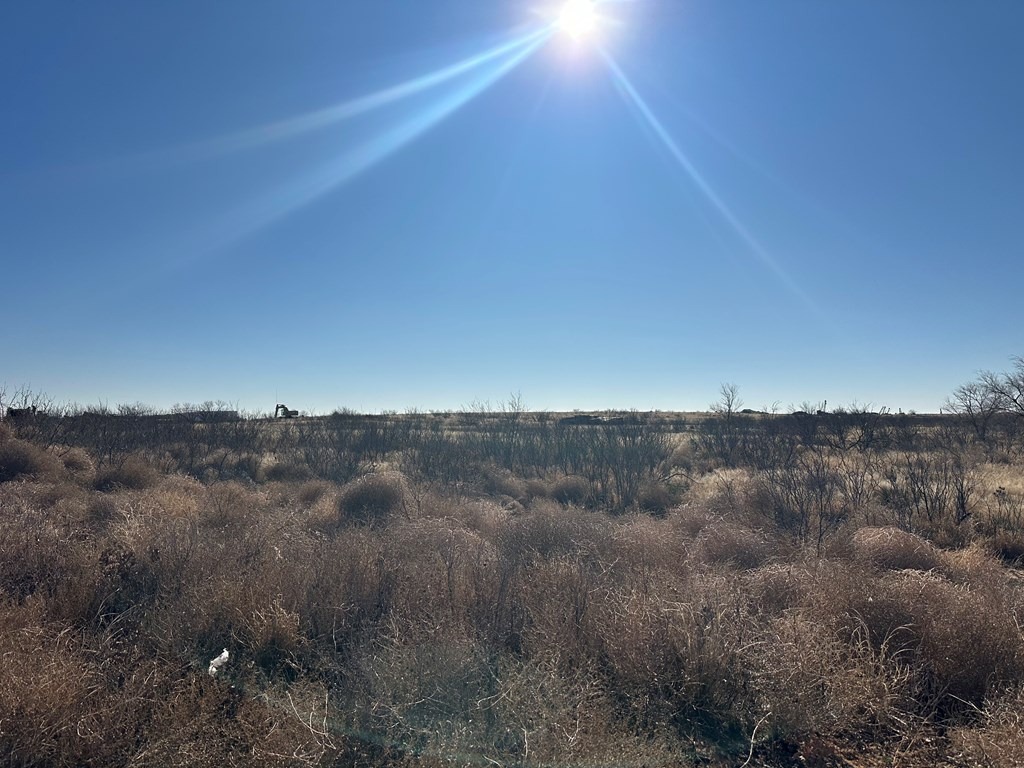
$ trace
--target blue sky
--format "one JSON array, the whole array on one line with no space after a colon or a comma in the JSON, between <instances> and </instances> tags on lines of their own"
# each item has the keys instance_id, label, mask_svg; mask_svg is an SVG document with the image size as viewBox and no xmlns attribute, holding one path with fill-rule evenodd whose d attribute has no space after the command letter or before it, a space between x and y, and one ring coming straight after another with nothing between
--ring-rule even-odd
<instances>
[{"instance_id":1,"label":"blue sky","mask_svg":"<svg viewBox=\"0 0 1024 768\"><path fill-rule=\"evenodd\" d=\"M0 384L33 387L60 401L170 404L218 399L265 411L278 401L309 411L453 408L520 395L531 409L704 409L730 381L750 407L824 401L935 411L954 387L1023 353L1024 213L1024 5L1016 0L770 0L616 0L597 4L603 20L593 36L576 39L552 25L560 6L540 0L352 0L177 0L173 2L37 0L0 5L0 257L3 273L0 327L5 328Z\"/></svg>"}]
</instances>

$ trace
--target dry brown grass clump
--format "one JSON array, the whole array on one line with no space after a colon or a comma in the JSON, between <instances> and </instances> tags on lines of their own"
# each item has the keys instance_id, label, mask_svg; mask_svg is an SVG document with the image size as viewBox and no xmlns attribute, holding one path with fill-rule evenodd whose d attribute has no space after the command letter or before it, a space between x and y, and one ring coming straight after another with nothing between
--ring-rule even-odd
<instances>
[{"instance_id":1,"label":"dry brown grass clump","mask_svg":"<svg viewBox=\"0 0 1024 768\"><path fill-rule=\"evenodd\" d=\"M60 459L65 469L69 472L75 475L90 475L95 469L95 465L92 459L84 449L78 448L71 448L61 454Z\"/></svg>"},{"instance_id":2,"label":"dry brown grass clump","mask_svg":"<svg viewBox=\"0 0 1024 768\"><path fill-rule=\"evenodd\" d=\"M467 527L476 531L490 541L496 541L511 517L511 513L495 502L490 500L476 500L460 506L459 515L464 521Z\"/></svg>"},{"instance_id":3,"label":"dry brown grass clump","mask_svg":"<svg viewBox=\"0 0 1024 768\"><path fill-rule=\"evenodd\" d=\"M59 626L46 622L38 609L5 605L0 613L0 652L4 661L0 666L0 718L4 724L0 747L0 761L8 765L76 765L97 764L117 757L117 748L112 742L116 732L106 707L115 708L118 703L106 688L101 671L86 658L75 633L61 631Z\"/></svg>"},{"instance_id":4,"label":"dry brown grass clump","mask_svg":"<svg viewBox=\"0 0 1024 768\"><path fill-rule=\"evenodd\" d=\"M1003 561L1009 564L1018 564L1024 561L1024 531L1000 531L988 538L987 545L992 552Z\"/></svg>"},{"instance_id":5,"label":"dry brown grass clump","mask_svg":"<svg viewBox=\"0 0 1024 768\"><path fill-rule=\"evenodd\" d=\"M453 518L422 518L397 521L390 526L382 543L380 570L385 583L388 609L395 626L401 628L402 635L406 640L421 636L436 636L440 630L454 638L472 634L470 626L488 623L483 613L492 608L498 557L494 545Z\"/></svg>"},{"instance_id":6,"label":"dry brown grass clump","mask_svg":"<svg viewBox=\"0 0 1024 768\"><path fill-rule=\"evenodd\" d=\"M199 493L193 498L202 499L202 521L204 525L215 526L235 525L241 527L251 525L258 520L259 515L266 504L265 497L253 488L236 481L226 481L207 486L204 500Z\"/></svg>"},{"instance_id":7,"label":"dry brown grass clump","mask_svg":"<svg viewBox=\"0 0 1024 768\"><path fill-rule=\"evenodd\" d=\"M673 505L675 500L671 489L665 484L652 482L644 485L641 489L638 499L640 509L659 514L665 514Z\"/></svg>"},{"instance_id":8,"label":"dry brown grass clump","mask_svg":"<svg viewBox=\"0 0 1024 768\"><path fill-rule=\"evenodd\" d=\"M772 563L747 572L743 583L753 607L758 613L773 617L806 605L817 577L813 569L798 564L788 563Z\"/></svg>"},{"instance_id":9,"label":"dry brown grass clump","mask_svg":"<svg viewBox=\"0 0 1024 768\"><path fill-rule=\"evenodd\" d=\"M211 680L202 670L163 661L113 635L88 636L44 618L36 607L0 605L0 717L4 731L0 743L0 763L13 766L98 766L115 765L191 767L317 765L334 747L323 728L326 698L318 686L300 681L285 694L270 687L262 696L249 696L227 683Z\"/></svg>"},{"instance_id":10,"label":"dry brown grass clump","mask_svg":"<svg viewBox=\"0 0 1024 768\"><path fill-rule=\"evenodd\" d=\"M159 477L157 471L140 456L130 456L120 465L108 467L97 472L95 477L94 484L95 489L104 492L108 492L120 490L142 490L155 485Z\"/></svg>"},{"instance_id":11,"label":"dry brown grass clump","mask_svg":"<svg viewBox=\"0 0 1024 768\"><path fill-rule=\"evenodd\" d=\"M951 741L954 746L972 765L987 766L1024 766L1024 686L989 700L980 714L980 722L977 726L957 728L952 732Z\"/></svg>"},{"instance_id":12,"label":"dry brown grass clump","mask_svg":"<svg viewBox=\"0 0 1024 768\"><path fill-rule=\"evenodd\" d=\"M385 523L394 516L405 511L408 500L407 482L403 476L396 472L383 472L366 475L344 486L337 501L338 523L378 524Z\"/></svg>"},{"instance_id":13,"label":"dry brown grass clump","mask_svg":"<svg viewBox=\"0 0 1024 768\"><path fill-rule=\"evenodd\" d=\"M548 660L521 658L494 650L472 640L411 642L392 635L361 651L350 692L354 727L380 734L379 738L402 749L410 764L429 766L471 764L501 757L506 763L550 765L669 765L678 763L681 756L661 739L631 733L628 724L617 718L614 705L601 688L599 677L589 665L572 670L561 669Z\"/></svg>"},{"instance_id":14,"label":"dry brown grass clump","mask_svg":"<svg viewBox=\"0 0 1024 768\"><path fill-rule=\"evenodd\" d=\"M523 501L529 496L526 482L509 471L505 469L489 465L484 465L479 470L480 482L483 490L487 495L497 497L507 497L519 501Z\"/></svg>"},{"instance_id":15,"label":"dry brown grass clump","mask_svg":"<svg viewBox=\"0 0 1024 768\"><path fill-rule=\"evenodd\" d=\"M312 507L335 487L329 482L313 480L302 484L298 491L297 496L299 503L305 507Z\"/></svg>"},{"instance_id":16,"label":"dry brown grass clump","mask_svg":"<svg viewBox=\"0 0 1024 768\"><path fill-rule=\"evenodd\" d=\"M99 527L103 527L115 519L118 512L118 505L115 499L108 495L93 495L86 508L85 520L91 525Z\"/></svg>"},{"instance_id":17,"label":"dry brown grass clump","mask_svg":"<svg viewBox=\"0 0 1024 768\"><path fill-rule=\"evenodd\" d=\"M726 742L729 733L746 720L747 701L743 692L750 677L741 651L750 639L750 622L734 583L713 573L697 573L681 590L670 584L653 583L643 592L628 583L587 592L586 626L595 628L585 639L596 649L609 688L621 703L621 717L645 731L667 723L691 733L707 729Z\"/></svg>"},{"instance_id":18,"label":"dry brown grass clump","mask_svg":"<svg viewBox=\"0 0 1024 768\"><path fill-rule=\"evenodd\" d=\"M589 482L583 477L569 475L557 479L551 483L548 496L564 505L571 505L582 506L593 496L593 490Z\"/></svg>"},{"instance_id":19,"label":"dry brown grass clump","mask_svg":"<svg viewBox=\"0 0 1024 768\"><path fill-rule=\"evenodd\" d=\"M644 586L652 581L684 583L690 576L690 566L687 544L681 532L666 521L641 514L622 518L612 530L609 545L601 555L609 569L628 575L623 578L635 579L638 585Z\"/></svg>"},{"instance_id":20,"label":"dry brown grass clump","mask_svg":"<svg viewBox=\"0 0 1024 768\"><path fill-rule=\"evenodd\" d=\"M914 534L892 527L875 528L867 527L856 531L852 538L853 549L857 558L878 568L890 570L912 569L926 571L939 567L942 563L942 552L926 540Z\"/></svg>"},{"instance_id":21,"label":"dry brown grass clump","mask_svg":"<svg viewBox=\"0 0 1024 768\"><path fill-rule=\"evenodd\" d=\"M316 541L305 555L306 575L302 582L303 597L297 606L305 633L311 642L332 652L345 647L388 609L389 579L382 566L384 545L380 531L367 528L351 528L344 535Z\"/></svg>"},{"instance_id":22,"label":"dry brown grass clump","mask_svg":"<svg viewBox=\"0 0 1024 768\"><path fill-rule=\"evenodd\" d=\"M943 561L939 569L941 573L955 583L966 584L981 590L992 590L1002 593L1007 582L1008 571L989 550L985 543L977 542L961 550L943 553Z\"/></svg>"},{"instance_id":23,"label":"dry brown grass clump","mask_svg":"<svg viewBox=\"0 0 1024 768\"><path fill-rule=\"evenodd\" d=\"M280 460L261 468L259 474L261 480L268 482L302 482L313 478L313 473L306 464Z\"/></svg>"},{"instance_id":24,"label":"dry brown grass clump","mask_svg":"<svg viewBox=\"0 0 1024 768\"><path fill-rule=\"evenodd\" d=\"M25 441L14 439L0 440L0 483L21 479L35 479L58 474L61 468L60 462L54 456L44 449Z\"/></svg>"},{"instance_id":25,"label":"dry brown grass clump","mask_svg":"<svg viewBox=\"0 0 1024 768\"><path fill-rule=\"evenodd\" d=\"M516 562L533 560L537 558L548 559L575 552L598 553L606 550L612 527L610 519L605 515L576 508L565 509L555 502L538 501L526 512L509 518L507 523L498 534L497 543L503 555Z\"/></svg>"},{"instance_id":26,"label":"dry brown grass clump","mask_svg":"<svg viewBox=\"0 0 1024 768\"><path fill-rule=\"evenodd\" d=\"M847 627L855 634L863 631L873 647L910 666L917 696L923 708L932 707L939 712L960 712L969 707L981 706L987 696L1003 687L1024 681L1024 640L1014 619L1014 610L1008 593L997 586L978 588L966 584L958 585L935 573L905 570L873 578L848 577L845 593L833 583L832 604L846 602Z\"/></svg>"},{"instance_id":27,"label":"dry brown grass clump","mask_svg":"<svg viewBox=\"0 0 1024 768\"><path fill-rule=\"evenodd\" d=\"M697 548L700 559L707 563L724 564L743 569L757 568L765 563L772 555L771 544L763 532L748 529L725 520L718 520L705 527L699 535Z\"/></svg>"},{"instance_id":28,"label":"dry brown grass clump","mask_svg":"<svg viewBox=\"0 0 1024 768\"><path fill-rule=\"evenodd\" d=\"M0 553L0 603L7 598L19 604L31 599L39 601L52 615L77 617L90 611L90 586L94 579L94 556L84 537L70 535L76 521L38 504L30 487L24 490L17 485L0 487Z\"/></svg>"},{"instance_id":29,"label":"dry brown grass clump","mask_svg":"<svg viewBox=\"0 0 1024 768\"><path fill-rule=\"evenodd\" d=\"M752 686L756 691L758 712L763 712L769 730L779 739L793 741L810 735L877 734L889 731L904 716L910 700L909 674L905 667L873 647L862 634L855 634L850 643L838 636L832 629L804 611L789 611L779 615L758 633L757 641L744 646L744 655L753 674Z\"/></svg>"}]
</instances>

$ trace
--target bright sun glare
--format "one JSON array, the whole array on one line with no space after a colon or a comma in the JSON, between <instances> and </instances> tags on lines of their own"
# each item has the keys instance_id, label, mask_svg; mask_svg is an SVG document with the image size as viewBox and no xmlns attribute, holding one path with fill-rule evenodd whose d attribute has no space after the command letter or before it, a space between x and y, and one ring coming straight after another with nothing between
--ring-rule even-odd
<instances>
[{"instance_id":1,"label":"bright sun glare","mask_svg":"<svg viewBox=\"0 0 1024 768\"><path fill-rule=\"evenodd\" d=\"M558 26L572 37L578 40L592 35L597 26L597 15L593 0L567 0L559 15Z\"/></svg>"}]
</instances>

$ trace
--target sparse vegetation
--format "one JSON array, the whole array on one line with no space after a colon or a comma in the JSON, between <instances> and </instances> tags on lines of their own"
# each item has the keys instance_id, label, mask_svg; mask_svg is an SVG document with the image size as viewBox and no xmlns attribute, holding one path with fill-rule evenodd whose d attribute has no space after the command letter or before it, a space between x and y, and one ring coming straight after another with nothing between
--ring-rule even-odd
<instances>
[{"instance_id":1,"label":"sparse vegetation","mask_svg":"<svg viewBox=\"0 0 1024 768\"><path fill-rule=\"evenodd\" d=\"M853 409L803 416L743 413L734 387L726 387L719 415L690 423L668 414L611 414L567 421L527 412L518 400L493 412L366 417L342 411L322 419L216 421L190 410L167 416L139 411L87 416L67 408L0 431L0 758L19 766L184 765L820 765L1015 765L1024 749L1018 713L1024 692L1024 587L1015 562L1024 551L1021 433L959 413L938 417L899 416ZM214 678L206 665L227 647L230 660Z\"/></svg>"}]
</instances>

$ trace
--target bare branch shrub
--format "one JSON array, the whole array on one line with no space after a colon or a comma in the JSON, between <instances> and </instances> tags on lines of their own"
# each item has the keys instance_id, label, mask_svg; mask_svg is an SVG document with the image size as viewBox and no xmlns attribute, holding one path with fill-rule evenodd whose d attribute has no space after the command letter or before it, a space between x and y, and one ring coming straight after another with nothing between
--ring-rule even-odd
<instances>
[{"instance_id":1,"label":"bare branch shrub","mask_svg":"<svg viewBox=\"0 0 1024 768\"><path fill-rule=\"evenodd\" d=\"M590 500L594 498L594 492L591 486L585 478L571 475L558 478L552 482L550 488L550 494L551 498L565 505L583 506Z\"/></svg>"},{"instance_id":2,"label":"bare branch shrub","mask_svg":"<svg viewBox=\"0 0 1024 768\"><path fill-rule=\"evenodd\" d=\"M974 513L980 479L974 462L962 452L939 453L920 451L901 451L895 461L890 463L885 472L886 483L881 489L882 501L894 511L899 527L909 531L919 527L934 531L945 527L958 527Z\"/></svg>"}]
</instances>

